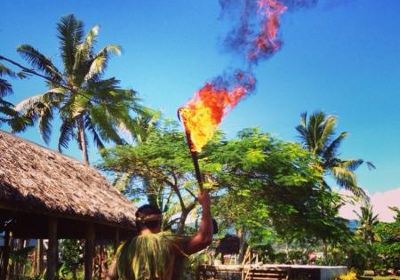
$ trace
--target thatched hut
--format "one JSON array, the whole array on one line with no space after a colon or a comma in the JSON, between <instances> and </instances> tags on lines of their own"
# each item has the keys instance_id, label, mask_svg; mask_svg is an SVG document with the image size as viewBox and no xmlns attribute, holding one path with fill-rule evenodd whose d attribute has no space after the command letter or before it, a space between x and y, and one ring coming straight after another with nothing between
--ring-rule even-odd
<instances>
[{"instance_id":1,"label":"thatched hut","mask_svg":"<svg viewBox=\"0 0 400 280\"><path fill-rule=\"evenodd\" d=\"M6 246L11 233L13 238L34 239L49 239L49 245L47 259L47 279L53 279L55 272L57 260L57 239L86 239L85 258L85 279L90 279L92 274L92 264L94 241L99 240L117 240L134 234L135 230L134 221L135 207L114 188L108 182L98 171L71 158L5 132L0 131L0 232L5 231ZM3 271L7 260L7 253L3 253Z\"/></svg>"}]
</instances>

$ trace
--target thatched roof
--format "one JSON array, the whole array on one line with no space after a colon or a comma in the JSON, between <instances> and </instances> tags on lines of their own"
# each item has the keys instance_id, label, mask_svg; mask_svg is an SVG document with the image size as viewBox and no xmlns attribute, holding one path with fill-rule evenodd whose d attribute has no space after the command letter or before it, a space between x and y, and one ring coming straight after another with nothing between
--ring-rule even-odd
<instances>
[{"instance_id":1,"label":"thatched roof","mask_svg":"<svg viewBox=\"0 0 400 280\"><path fill-rule=\"evenodd\" d=\"M135 207L114 188L107 181L96 169L82 164L78 161L43 147L0 130L0 210L5 209L15 212L31 213L35 215L47 215L113 226L121 228L134 228Z\"/></svg>"}]
</instances>

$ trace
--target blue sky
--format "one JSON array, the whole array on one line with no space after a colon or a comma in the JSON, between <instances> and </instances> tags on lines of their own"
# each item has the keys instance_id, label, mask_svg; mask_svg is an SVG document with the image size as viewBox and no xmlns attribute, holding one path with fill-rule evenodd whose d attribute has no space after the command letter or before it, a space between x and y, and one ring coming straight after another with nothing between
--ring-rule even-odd
<instances>
[{"instance_id":1,"label":"blue sky","mask_svg":"<svg viewBox=\"0 0 400 280\"><path fill-rule=\"evenodd\" d=\"M283 14L280 34L284 43L282 49L267 61L261 61L255 71L258 81L257 90L237 106L223 122L222 128L230 137L243 128L256 126L284 140L297 141L295 127L299 123L300 113L321 110L338 117L338 131L348 131L350 135L343 144L340 155L345 158L362 158L373 162L378 169L371 171L362 166L358 172L360 184L370 192L385 191L400 187L400 35L400 0L320 0L316 7ZM124 51L122 56L112 58L106 76L116 76L124 87L130 87L138 91L145 104L161 110L166 116L175 119L177 108L186 102L205 82L222 73L227 69L241 65L240 58L224 49L222 41L231 23L227 17L222 18L218 0L134 1L130 0L112 1L67 0L51 1L3 0L0 22L0 54L22 62L14 49L24 42L32 45L59 63L56 24L61 16L72 13L84 22L87 29L96 24L101 25L98 48L110 43L122 45ZM21 82L13 82L15 94L8 99L16 103L29 96L40 93L45 89L43 81L32 78ZM32 129L21 135L43 145L36 129ZM57 128L56 124L50 148L56 148ZM80 159L77 149L72 145L71 155Z\"/></svg>"}]
</instances>

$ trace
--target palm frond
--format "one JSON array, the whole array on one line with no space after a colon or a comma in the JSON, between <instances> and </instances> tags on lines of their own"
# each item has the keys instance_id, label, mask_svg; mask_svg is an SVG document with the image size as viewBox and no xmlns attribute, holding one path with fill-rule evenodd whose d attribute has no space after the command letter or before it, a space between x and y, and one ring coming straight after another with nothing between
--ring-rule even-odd
<instances>
[{"instance_id":1,"label":"palm frond","mask_svg":"<svg viewBox=\"0 0 400 280\"><path fill-rule=\"evenodd\" d=\"M0 64L0 77L5 76L13 77L14 78L16 77L16 73L1 63Z\"/></svg>"},{"instance_id":2,"label":"palm frond","mask_svg":"<svg viewBox=\"0 0 400 280\"><path fill-rule=\"evenodd\" d=\"M347 137L348 133L346 132L341 132L339 136L335 138L332 142L327 145L323 152L322 157L325 161L328 161L336 157L338 148L339 148L343 140Z\"/></svg>"},{"instance_id":3,"label":"palm frond","mask_svg":"<svg viewBox=\"0 0 400 280\"><path fill-rule=\"evenodd\" d=\"M35 107L39 105L41 103L47 103L52 105L53 106L57 106L62 102L64 98L64 94L66 90L62 88L53 88L43 94L32 96L22 101L15 106L16 111L20 111L21 112L31 110L35 111Z\"/></svg>"},{"instance_id":4,"label":"palm frond","mask_svg":"<svg viewBox=\"0 0 400 280\"><path fill-rule=\"evenodd\" d=\"M22 101L14 107L17 112L18 112L20 119L24 123L28 124L37 120L39 120L39 130L44 141L47 145L49 142L52 130L51 122L53 119L53 110L58 107L59 103L63 100L65 90L61 88L54 88L43 94L38 95L30 97ZM23 130L24 126L19 126L18 130ZM27 122L26 119L31 120Z\"/></svg>"},{"instance_id":5,"label":"palm frond","mask_svg":"<svg viewBox=\"0 0 400 280\"><path fill-rule=\"evenodd\" d=\"M62 79L62 75L59 70L55 67L51 60L47 58L36 49L29 45L25 44L21 45L17 48L17 52L26 60L36 69L38 69L42 71L50 78L56 82L60 82Z\"/></svg>"},{"instance_id":6,"label":"palm frond","mask_svg":"<svg viewBox=\"0 0 400 280\"><path fill-rule=\"evenodd\" d=\"M0 98L0 106L3 108L14 108L14 105L10 102L7 101Z\"/></svg>"},{"instance_id":7,"label":"palm frond","mask_svg":"<svg viewBox=\"0 0 400 280\"><path fill-rule=\"evenodd\" d=\"M34 125L33 120L25 116L23 116L19 115L16 111L17 114L10 119L9 118L8 123L12 129L12 132L21 132L25 130L26 128Z\"/></svg>"},{"instance_id":8,"label":"palm frond","mask_svg":"<svg viewBox=\"0 0 400 280\"><path fill-rule=\"evenodd\" d=\"M372 162L368 161L364 162L366 163L369 170L376 169L376 167Z\"/></svg>"},{"instance_id":9,"label":"palm frond","mask_svg":"<svg viewBox=\"0 0 400 280\"><path fill-rule=\"evenodd\" d=\"M33 124L32 120L26 117L20 115L15 109L14 105L11 103L0 98L0 126L2 122L3 123L7 123L12 129L12 132L20 132L25 130L28 126L32 126Z\"/></svg>"},{"instance_id":10,"label":"palm frond","mask_svg":"<svg viewBox=\"0 0 400 280\"><path fill-rule=\"evenodd\" d=\"M5 123L10 124L10 121L18 115L18 114L14 109L14 108L13 104L4 100L0 98L0 126L1 124L1 123Z\"/></svg>"},{"instance_id":11,"label":"palm frond","mask_svg":"<svg viewBox=\"0 0 400 280\"><path fill-rule=\"evenodd\" d=\"M103 54L103 55L95 57L92 61L90 65L89 69L85 77L84 78L86 81L91 79L96 76L102 74L103 72L107 66L108 59L108 55L107 54Z\"/></svg>"},{"instance_id":12,"label":"palm frond","mask_svg":"<svg viewBox=\"0 0 400 280\"><path fill-rule=\"evenodd\" d=\"M310 142L312 150L315 154L320 155L320 153L323 147L323 145L321 137L323 132L324 126L325 117L325 113L319 111L310 116L309 121L308 129L310 137Z\"/></svg>"},{"instance_id":13,"label":"palm frond","mask_svg":"<svg viewBox=\"0 0 400 280\"><path fill-rule=\"evenodd\" d=\"M43 100L43 94L39 94L39 95L32 96L26 99L25 99L17 104L16 105L15 107L16 111L26 111L34 107L34 105Z\"/></svg>"},{"instance_id":14,"label":"palm frond","mask_svg":"<svg viewBox=\"0 0 400 280\"><path fill-rule=\"evenodd\" d=\"M64 119L60 128L60 134L58 142L58 149L61 153L63 149L64 148L68 148L70 142L74 136L74 129L76 126L76 120L74 119Z\"/></svg>"},{"instance_id":15,"label":"palm frond","mask_svg":"<svg viewBox=\"0 0 400 280\"><path fill-rule=\"evenodd\" d=\"M46 144L49 144L50 138L52 131L52 127L51 122L53 119L53 107L49 106L44 106L40 112L39 123L39 128L42 138Z\"/></svg>"},{"instance_id":16,"label":"palm frond","mask_svg":"<svg viewBox=\"0 0 400 280\"><path fill-rule=\"evenodd\" d=\"M69 113L70 114L72 118L82 115L87 111L90 106L90 100L86 97L91 93L85 92L79 92L83 94L77 94L71 97L68 101L63 108L63 110L68 109Z\"/></svg>"},{"instance_id":17,"label":"palm frond","mask_svg":"<svg viewBox=\"0 0 400 280\"><path fill-rule=\"evenodd\" d=\"M0 98L13 93L13 91L12 86L7 80L0 78Z\"/></svg>"},{"instance_id":18,"label":"palm frond","mask_svg":"<svg viewBox=\"0 0 400 280\"><path fill-rule=\"evenodd\" d=\"M61 55L65 69L66 74L71 77L73 74L73 69L75 62L75 54L77 50L77 45L81 44L84 32L83 29L83 23L75 18L73 14L62 17L57 25L58 35L60 42L60 47Z\"/></svg>"},{"instance_id":19,"label":"palm frond","mask_svg":"<svg viewBox=\"0 0 400 280\"><path fill-rule=\"evenodd\" d=\"M124 142L122 138L117 134L116 128L115 115L110 114L106 107L101 105L97 105L90 108L89 114L91 115L91 119L92 123L98 132L102 139L108 141L112 141L117 144L123 144Z\"/></svg>"},{"instance_id":20,"label":"palm frond","mask_svg":"<svg viewBox=\"0 0 400 280\"><path fill-rule=\"evenodd\" d=\"M329 144L331 141L331 139L335 133L334 129L336 125L336 117L329 115L331 116L326 116L324 120L321 124L321 136L320 134L319 139L321 150L321 152L323 152Z\"/></svg>"},{"instance_id":21,"label":"palm frond","mask_svg":"<svg viewBox=\"0 0 400 280\"><path fill-rule=\"evenodd\" d=\"M342 167L354 172L360 166L364 163L364 160L360 159L357 159L353 160L345 160L341 161L341 167Z\"/></svg>"},{"instance_id":22,"label":"palm frond","mask_svg":"<svg viewBox=\"0 0 400 280\"><path fill-rule=\"evenodd\" d=\"M304 112L301 114L300 123L297 127L296 125L296 129L299 133L300 134L299 137L301 141L305 147L309 148L309 143L307 133L307 112Z\"/></svg>"},{"instance_id":23,"label":"palm frond","mask_svg":"<svg viewBox=\"0 0 400 280\"><path fill-rule=\"evenodd\" d=\"M93 124L91 118L89 114L85 114L85 128L91 133L93 137L93 141L98 149L102 150L105 146L104 145Z\"/></svg>"},{"instance_id":24,"label":"palm frond","mask_svg":"<svg viewBox=\"0 0 400 280\"><path fill-rule=\"evenodd\" d=\"M352 192L355 196L363 198L368 198L367 194L365 192L362 188L358 186L356 177L354 172L342 166L337 166L335 167L334 167L330 170L338 185Z\"/></svg>"},{"instance_id":25,"label":"palm frond","mask_svg":"<svg viewBox=\"0 0 400 280\"><path fill-rule=\"evenodd\" d=\"M90 68L85 78L86 81L92 79L93 77L101 75L105 70L107 67L108 61L110 54L120 55L121 53L121 47L117 45L108 45L100 50L94 57L91 61L90 66Z\"/></svg>"},{"instance_id":26,"label":"palm frond","mask_svg":"<svg viewBox=\"0 0 400 280\"><path fill-rule=\"evenodd\" d=\"M13 93L12 86L6 79L1 78L2 77L7 76L13 78L17 77L17 74L4 65L0 63L0 94L0 98Z\"/></svg>"},{"instance_id":27,"label":"palm frond","mask_svg":"<svg viewBox=\"0 0 400 280\"><path fill-rule=\"evenodd\" d=\"M95 25L97 26L92 27L92 28L88 33L81 44L77 46L77 49L76 58L79 57L86 60L92 56L93 48L94 45L96 41L99 31L99 26Z\"/></svg>"},{"instance_id":28,"label":"palm frond","mask_svg":"<svg viewBox=\"0 0 400 280\"><path fill-rule=\"evenodd\" d=\"M75 85L81 85L85 80L85 78L90 69L93 50L93 46L96 40L99 30L99 26L94 26L88 33L81 44L78 45L76 50L73 69L74 75L74 81Z\"/></svg>"},{"instance_id":29,"label":"palm frond","mask_svg":"<svg viewBox=\"0 0 400 280\"><path fill-rule=\"evenodd\" d=\"M119 89L119 85L120 81L114 77L111 77L113 78L98 80L89 80L87 84L88 90L94 93L94 98L108 97L108 92L109 92L113 90Z\"/></svg>"}]
</instances>

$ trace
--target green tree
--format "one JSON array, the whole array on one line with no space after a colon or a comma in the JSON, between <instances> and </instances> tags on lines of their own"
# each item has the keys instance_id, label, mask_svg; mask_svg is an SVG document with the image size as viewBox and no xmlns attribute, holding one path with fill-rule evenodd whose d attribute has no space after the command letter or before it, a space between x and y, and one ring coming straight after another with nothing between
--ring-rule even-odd
<instances>
[{"instance_id":1,"label":"green tree","mask_svg":"<svg viewBox=\"0 0 400 280\"><path fill-rule=\"evenodd\" d=\"M357 232L361 237L362 239L370 244L371 244L376 240L375 235L374 229L378 223L379 222L377 214L374 214L372 205L368 203L366 203L366 204L360 207L361 214L356 211L353 212L357 215L359 222L359 226L357 230Z\"/></svg>"},{"instance_id":2,"label":"green tree","mask_svg":"<svg viewBox=\"0 0 400 280\"><path fill-rule=\"evenodd\" d=\"M110 141L122 145L124 141L119 132L120 127L133 131L135 125L130 114L134 111L141 114L142 110L135 91L119 88L119 81L113 77L106 79L102 78L107 67L110 55L115 54L119 55L122 49L116 45L108 45L95 52L94 48L100 27L94 26L85 36L83 23L72 14L61 18L57 26L60 53L62 59L63 71L59 70L52 61L32 46L26 44L19 46L17 50L22 56L46 81L48 89L45 93L31 97L19 103L16 107L23 115L38 123L43 140L48 144L52 130L51 124L56 112L61 120L61 124L58 145L60 151L68 146L71 140L76 140L82 152L84 162L89 165L88 150L88 134L92 135L95 145L99 148L104 148L104 141Z\"/></svg>"},{"instance_id":3,"label":"green tree","mask_svg":"<svg viewBox=\"0 0 400 280\"><path fill-rule=\"evenodd\" d=\"M215 175L220 186L224 186L229 194L237 197L238 204L231 203L229 207L222 208L216 204L215 208L220 210L222 216L233 215L240 218L240 222L265 230L271 224L280 237L288 241L311 242L323 241L327 243L339 242L349 234L345 220L338 217L338 209L341 202L340 197L328 189L322 187L322 172L318 167L319 161L313 154L302 148L299 144L286 142L275 139L266 134L254 129L246 129L238 133L238 138L225 142L210 153L209 160L219 164L219 172ZM250 212L253 207L247 208L246 201L255 206L254 212ZM241 212L245 213L241 217L236 214ZM246 221L246 215L249 217ZM238 210L241 206L245 206Z\"/></svg>"},{"instance_id":4,"label":"green tree","mask_svg":"<svg viewBox=\"0 0 400 280\"><path fill-rule=\"evenodd\" d=\"M322 187L322 173L318 166L318 159L298 144L281 141L257 130L245 129L234 139L226 140L220 132L203 150L199 157L201 169L206 178L206 187L213 189L214 209L216 216L222 224L229 225L244 237L246 241L254 244L265 241L275 231L287 240L300 240L332 242L346 238L347 229L345 221L337 216L338 208L341 201L339 196L328 189ZM145 195L149 201L155 201L160 208L175 213L180 213L178 224L179 231L182 232L186 218L196 205L194 194L197 188L190 154L183 133L172 126L154 128L143 142L132 145L121 145L103 152L104 160L102 168L108 171L131 174L128 187L124 192L129 196Z\"/></svg>"},{"instance_id":5,"label":"green tree","mask_svg":"<svg viewBox=\"0 0 400 280\"><path fill-rule=\"evenodd\" d=\"M391 207L389 208L396 213L395 221L390 223L385 222L381 222L376 225L375 230L377 237L377 241L379 241L375 243L375 248L381 259L381 266L387 269L390 268L397 270L400 270L400 230L399 207Z\"/></svg>"},{"instance_id":6,"label":"green tree","mask_svg":"<svg viewBox=\"0 0 400 280\"><path fill-rule=\"evenodd\" d=\"M348 133L346 132L342 132L336 137L335 129L337 121L336 117L331 115L327 115L323 112L319 111L314 113L308 117L306 113L301 114L301 119L300 124L296 127L303 145L320 159L320 167L326 175L327 174L332 175L338 185L350 191L358 197L367 198L365 191L358 185L356 175L354 172L358 167L364 163L364 159L340 159L338 152L342 141L347 137ZM367 161L366 163L370 168L374 168L373 164ZM325 181L325 185L328 186L328 185Z\"/></svg>"},{"instance_id":7,"label":"green tree","mask_svg":"<svg viewBox=\"0 0 400 280\"><path fill-rule=\"evenodd\" d=\"M176 124L166 123L148 130L143 141L138 141L132 145L120 145L103 151L103 161L101 168L105 170L114 172L117 176L123 174L129 174L125 181L126 188L122 188L125 195L132 198L145 197L149 203L157 205L165 213L166 219L176 213L180 213L179 218L171 222L177 224L177 232L183 233L185 222L189 214L196 207L196 197L195 193L197 188L193 175L193 169L190 154L185 141L184 134L178 130Z\"/></svg>"},{"instance_id":8,"label":"green tree","mask_svg":"<svg viewBox=\"0 0 400 280\"><path fill-rule=\"evenodd\" d=\"M82 255L83 257L84 252L83 248L78 240L69 239L65 239L61 241L60 252L60 256L62 265L62 269L61 269L64 274L71 273L72 275L72 279L74 280L78 279L77 274L78 269L83 265L83 260Z\"/></svg>"}]
</instances>

